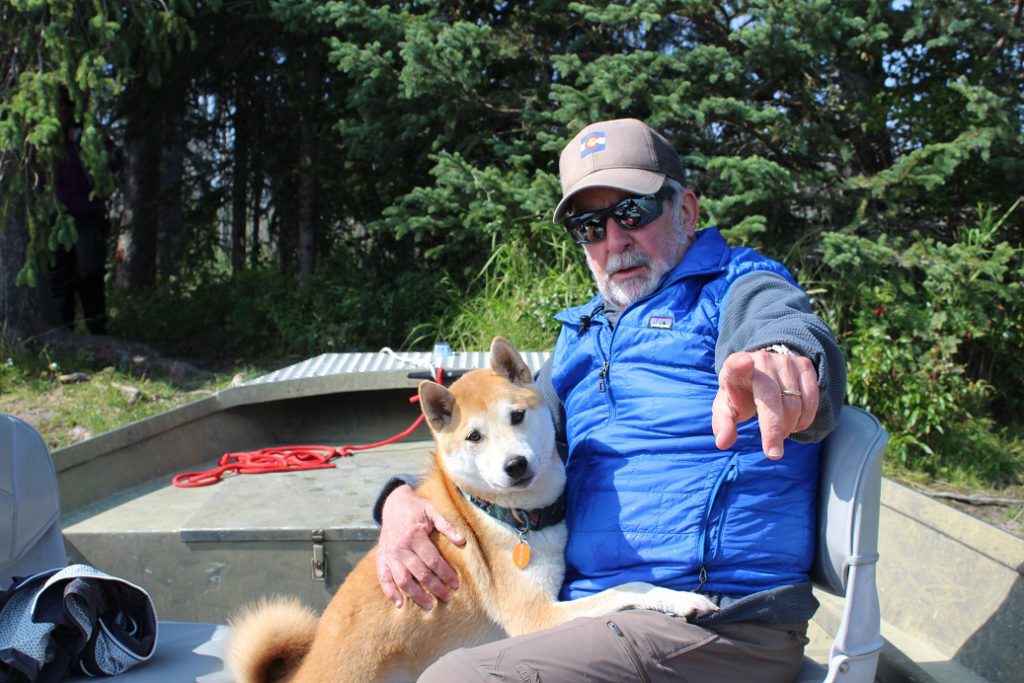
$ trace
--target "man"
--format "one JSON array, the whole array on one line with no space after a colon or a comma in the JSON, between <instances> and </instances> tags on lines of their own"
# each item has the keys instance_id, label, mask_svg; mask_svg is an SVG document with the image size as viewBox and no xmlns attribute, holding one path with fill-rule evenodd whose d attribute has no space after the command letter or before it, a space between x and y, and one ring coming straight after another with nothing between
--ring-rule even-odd
<instances>
[{"instance_id":1,"label":"man","mask_svg":"<svg viewBox=\"0 0 1024 683\"><path fill-rule=\"evenodd\" d=\"M721 607L718 613L692 622L643 610L575 621L561 627L448 654L426 671L420 681L480 680L545 681L596 680L791 681L800 667L807 623L817 606L807 577L814 553L818 442L834 427L845 389L845 363L829 328L811 312L810 302L781 265L747 249L731 249L714 228L697 232L699 208L696 196L686 188L679 158L666 139L638 120L624 119L588 125L561 153L560 172L563 195L554 216L583 247L600 294L587 304L558 314L563 326L551 360L537 379L552 409L567 465L567 573L560 598L575 599L634 579L707 594ZM458 543L458 533L407 486L398 485L382 502L378 573L384 592L400 605L403 593L427 608L459 583L425 535L435 528Z\"/></svg>"},{"instance_id":2,"label":"man","mask_svg":"<svg viewBox=\"0 0 1024 683\"><path fill-rule=\"evenodd\" d=\"M62 325L69 329L74 329L76 302L76 295L81 304L87 329L93 334L106 334L105 270L107 255L107 243L111 227L104 198L93 197L94 184L84 167L80 154L82 127L75 122L73 104L66 92L62 92L59 112L64 138L64 158L55 166L54 185L57 199L73 219L77 234L76 242L69 248L59 245L54 255L54 264L50 271L51 289ZM117 170L117 159L111 161L110 170ZM113 143L107 141L108 151L113 152Z\"/></svg>"}]
</instances>

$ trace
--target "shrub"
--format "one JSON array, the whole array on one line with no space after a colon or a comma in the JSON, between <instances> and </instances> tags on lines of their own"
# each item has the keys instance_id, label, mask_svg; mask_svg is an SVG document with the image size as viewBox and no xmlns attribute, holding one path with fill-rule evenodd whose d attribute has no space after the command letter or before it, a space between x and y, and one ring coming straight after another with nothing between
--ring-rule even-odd
<instances>
[{"instance_id":1,"label":"shrub","mask_svg":"<svg viewBox=\"0 0 1024 683\"><path fill-rule=\"evenodd\" d=\"M439 297L433 293L441 284L415 268L371 267L340 248L325 260L308 286L297 286L294 276L270 268L250 269L233 276L208 272L190 287L177 283L139 293L111 292L112 331L120 336L152 343L169 352L223 360L244 358L249 362L268 357L278 363L285 357L307 357L333 351L374 350L386 345L399 346L419 320L433 319Z\"/></svg>"},{"instance_id":2,"label":"shrub","mask_svg":"<svg viewBox=\"0 0 1024 683\"><path fill-rule=\"evenodd\" d=\"M990 209L979 209L977 225L960 228L956 241L946 244L922 235L865 237L843 232L823 234L824 264L818 278L831 296L824 309L846 352L849 370L848 403L869 409L882 420L892 435L888 453L893 465L941 477L997 485L1020 481L1024 452L1024 443L1020 439L1023 371L1020 356L1024 334L1024 297L1022 249L1005 238L1002 227L1016 205L1000 217Z\"/></svg>"},{"instance_id":3,"label":"shrub","mask_svg":"<svg viewBox=\"0 0 1024 683\"><path fill-rule=\"evenodd\" d=\"M582 251L559 228L537 224L530 237L516 237L504 242L495 242L491 256L470 286L468 298L464 290L448 282L449 313L436 322L419 326L410 337L413 343L423 339L443 339L458 349L486 349L494 335L502 335L523 351L552 349L561 325L552 317L562 309L585 302L594 286L584 262Z\"/></svg>"}]
</instances>

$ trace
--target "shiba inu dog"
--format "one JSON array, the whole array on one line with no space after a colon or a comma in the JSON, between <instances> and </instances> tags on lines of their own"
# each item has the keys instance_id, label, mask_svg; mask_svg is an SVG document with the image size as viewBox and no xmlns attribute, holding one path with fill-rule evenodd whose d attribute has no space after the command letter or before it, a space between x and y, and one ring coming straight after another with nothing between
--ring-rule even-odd
<instances>
[{"instance_id":1,"label":"shiba inu dog","mask_svg":"<svg viewBox=\"0 0 1024 683\"><path fill-rule=\"evenodd\" d=\"M519 353L499 336L490 348L490 370L473 370L447 388L426 380L419 387L420 405L435 441L433 465L417 490L459 528L468 542L460 548L435 532L433 538L445 559L459 572L460 584L449 600L427 611L408 600L398 609L385 598L376 578L374 549L355 566L319 619L295 600L270 599L248 609L234 622L228 660L238 683L260 683L268 681L357 683L412 680L441 655L455 648L551 627L581 616L595 616L626 608L647 608L684 616L714 611L715 605L702 596L633 582L574 602L556 601L563 580L566 527L563 519L565 471L554 445L554 429L545 403Z\"/></svg>"}]
</instances>

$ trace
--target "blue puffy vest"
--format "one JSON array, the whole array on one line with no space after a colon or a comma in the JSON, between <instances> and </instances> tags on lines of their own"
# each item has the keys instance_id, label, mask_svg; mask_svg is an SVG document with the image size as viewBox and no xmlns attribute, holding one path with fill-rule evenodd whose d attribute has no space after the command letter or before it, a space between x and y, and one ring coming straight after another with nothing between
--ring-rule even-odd
<instances>
[{"instance_id":1,"label":"blue puffy vest","mask_svg":"<svg viewBox=\"0 0 1024 683\"><path fill-rule=\"evenodd\" d=\"M552 383L565 407L568 454L566 578L561 598L575 599L630 581L644 581L675 589L741 595L807 580L815 546L816 498L819 445L785 441L785 457L775 462L764 456L756 417L742 424L734 447L723 452L715 446L711 425L712 403L718 388L714 351L723 304L731 282L752 271L769 271L794 281L783 266L747 248L730 248L714 228L700 231L680 264L664 277L657 292L625 309L612 329L602 311L601 297L557 315L563 326L554 353Z\"/></svg>"}]
</instances>

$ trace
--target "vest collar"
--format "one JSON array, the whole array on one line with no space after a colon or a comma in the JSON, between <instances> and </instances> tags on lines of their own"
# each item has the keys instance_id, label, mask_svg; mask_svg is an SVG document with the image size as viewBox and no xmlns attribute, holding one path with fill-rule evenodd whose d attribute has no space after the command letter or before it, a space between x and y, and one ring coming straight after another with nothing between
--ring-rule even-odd
<instances>
[{"instance_id":1,"label":"vest collar","mask_svg":"<svg viewBox=\"0 0 1024 683\"><path fill-rule=\"evenodd\" d=\"M564 493L552 504L544 508L531 510L503 507L479 498L459 489L466 499L489 516L521 533L529 531L536 531L559 523L565 519L565 497Z\"/></svg>"},{"instance_id":2,"label":"vest collar","mask_svg":"<svg viewBox=\"0 0 1024 683\"><path fill-rule=\"evenodd\" d=\"M659 290L667 283L684 276L703 275L723 271L729 261L731 253L731 248L725 241L718 229L711 227L697 232L694 240L689 247L680 263L665 277Z\"/></svg>"}]
</instances>

